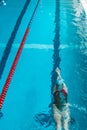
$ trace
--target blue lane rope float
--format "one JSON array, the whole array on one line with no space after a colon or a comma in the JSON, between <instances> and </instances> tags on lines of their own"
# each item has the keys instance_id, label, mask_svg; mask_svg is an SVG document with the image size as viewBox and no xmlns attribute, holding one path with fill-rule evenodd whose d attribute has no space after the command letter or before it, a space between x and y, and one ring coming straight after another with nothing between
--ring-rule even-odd
<instances>
[{"instance_id":1,"label":"blue lane rope float","mask_svg":"<svg viewBox=\"0 0 87 130\"><path fill-rule=\"evenodd\" d=\"M10 83L15 70L19 59L23 48L24 46L24 44L28 35L29 29L30 31L30 26L32 22L37 9L39 4L40 0L38 0L38 1L35 8L30 20L28 24L27 28L25 32L21 43L16 55L13 63L9 73L6 81L4 86L2 90L2 92L0 96L0 117L3 115L1 111L3 104L3 103L5 99L6 94Z\"/></svg>"},{"instance_id":2,"label":"blue lane rope float","mask_svg":"<svg viewBox=\"0 0 87 130\"><path fill-rule=\"evenodd\" d=\"M9 39L5 48L2 58L0 62L0 80L3 73L5 66L7 60L11 50L12 46L13 43L16 35L21 23L23 17L26 11L28 6L29 6L31 0L26 0L26 2L17 20L13 30Z\"/></svg>"}]
</instances>

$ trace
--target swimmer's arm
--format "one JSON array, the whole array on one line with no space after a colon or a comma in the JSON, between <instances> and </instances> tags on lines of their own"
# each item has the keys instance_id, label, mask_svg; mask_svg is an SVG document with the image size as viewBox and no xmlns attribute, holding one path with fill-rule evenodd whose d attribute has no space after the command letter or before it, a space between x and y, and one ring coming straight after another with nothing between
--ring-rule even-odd
<instances>
[{"instance_id":1,"label":"swimmer's arm","mask_svg":"<svg viewBox=\"0 0 87 130\"><path fill-rule=\"evenodd\" d=\"M55 92L58 91L58 87L55 85L54 87L53 94L53 96Z\"/></svg>"}]
</instances>

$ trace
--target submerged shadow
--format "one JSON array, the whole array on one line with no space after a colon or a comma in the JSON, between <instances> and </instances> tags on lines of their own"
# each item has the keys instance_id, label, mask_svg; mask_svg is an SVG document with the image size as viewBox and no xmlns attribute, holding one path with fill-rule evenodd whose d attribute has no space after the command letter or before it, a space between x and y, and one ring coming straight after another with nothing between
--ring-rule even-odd
<instances>
[{"instance_id":1,"label":"submerged shadow","mask_svg":"<svg viewBox=\"0 0 87 130\"><path fill-rule=\"evenodd\" d=\"M52 87L52 91L53 93L53 88L55 84L57 77L57 73L56 75L55 70L58 66L59 69L59 65L61 60L59 54L60 38L60 0L56 0L56 5L55 18L55 36L53 42L54 40L54 47L53 60L53 69L51 75L52 75L51 78Z\"/></svg>"},{"instance_id":2,"label":"submerged shadow","mask_svg":"<svg viewBox=\"0 0 87 130\"><path fill-rule=\"evenodd\" d=\"M40 113L35 116L35 120L39 125L40 126L44 126L45 128L50 126L52 124L53 120L51 116L49 115L51 114Z\"/></svg>"}]
</instances>

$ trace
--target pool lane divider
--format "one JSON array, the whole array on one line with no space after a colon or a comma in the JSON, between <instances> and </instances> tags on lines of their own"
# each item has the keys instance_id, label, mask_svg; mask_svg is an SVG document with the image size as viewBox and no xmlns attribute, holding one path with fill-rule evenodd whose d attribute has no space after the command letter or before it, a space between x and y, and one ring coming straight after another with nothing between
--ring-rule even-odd
<instances>
[{"instance_id":1,"label":"pool lane divider","mask_svg":"<svg viewBox=\"0 0 87 130\"><path fill-rule=\"evenodd\" d=\"M24 15L29 5L31 0L26 0L25 4L16 22L14 26L14 28L8 41L3 53L3 55L0 62L0 79L1 79L5 66L9 55L13 44L15 38L18 30L22 21Z\"/></svg>"},{"instance_id":2,"label":"pool lane divider","mask_svg":"<svg viewBox=\"0 0 87 130\"><path fill-rule=\"evenodd\" d=\"M34 17L39 4L40 0L38 0L38 1L35 8L30 20L28 24L27 28L25 32L21 43L18 50L14 60L11 68L6 81L1 93L0 98L0 116L2 116L2 112L1 111L3 104L3 103L5 99L6 94L9 87L10 83L12 79L12 77L16 68L17 64L19 59L24 46L24 44L28 35L30 28L30 26L32 22Z\"/></svg>"},{"instance_id":3,"label":"pool lane divider","mask_svg":"<svg viewBox=\"0 0 87 130\"><path fill-rule=\"evenodd\" d=\"M18 50L15 58L9 73L6 81L1 94L0 97L0 109L1 109L6 95L8 88L10 83L15 70L17 64L21 53L25 42L27 36L29 31L29 28L27 28L22 41Z\"/></svg>"}]
</instances>

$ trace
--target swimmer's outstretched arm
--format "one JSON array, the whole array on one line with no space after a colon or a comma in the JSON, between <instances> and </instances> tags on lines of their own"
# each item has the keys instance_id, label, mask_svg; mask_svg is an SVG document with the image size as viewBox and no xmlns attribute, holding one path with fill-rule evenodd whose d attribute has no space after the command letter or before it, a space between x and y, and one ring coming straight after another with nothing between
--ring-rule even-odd
<instances>
[{"instance_id":1,"label":"swimmer's outstretched arm","mask_svg":"<svg viewBox=\"0 0 87 130\"><path fill-rule=\"evenodd\" d=\"M61 84L64 90L66 90L67 94L68 92L67 87L65 83L64 82L64 81L61 76L60 71L61 70L57 67L55 71L57 74L57 80L61 80ZM54 90L54 91L58 89L57 88L55 85Z\"/></svg>"}]
</instances>

